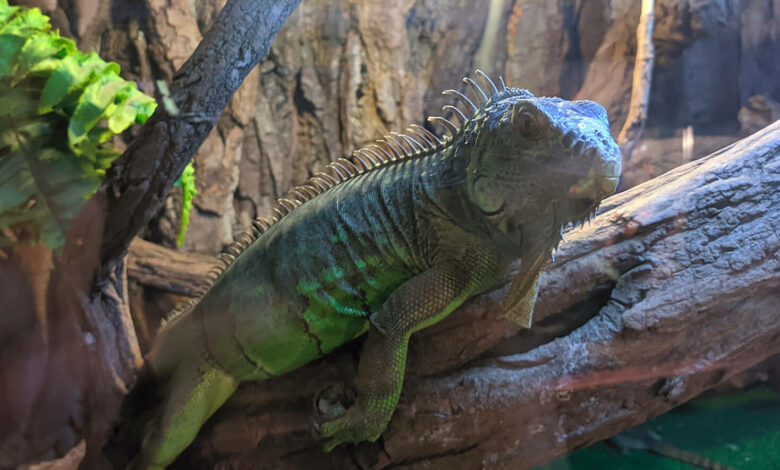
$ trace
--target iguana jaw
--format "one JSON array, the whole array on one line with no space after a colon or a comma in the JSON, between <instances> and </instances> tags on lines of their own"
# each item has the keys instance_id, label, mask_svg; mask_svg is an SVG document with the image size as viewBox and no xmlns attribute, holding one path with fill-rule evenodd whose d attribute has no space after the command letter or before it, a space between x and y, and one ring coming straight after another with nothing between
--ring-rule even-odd
<instances>
[{"instance_id":1,"label":"iguana jaw","mask_svg":"<svg viewBox=\"0 0 780 470\"><path fill-rule=\"evenodd\" d=\"M615 176L610 177L584 178L568 189L568 194L575 198L585 198L593 200L600 200L608 195L613 193L617 187L619 177Z\"/></svg>"},{"instance_id":2,"label":"iguana jaw","mask_svg":"<svg viewBox=\"0 0 780 470\"><path fill-rule=\"evenodd\" d=\"M593 165L585 176L569 187L563 199L559 201L558 213L561 217L560 226L562 231L569 223L575 226L593 218L601 201L615 192L619 182L621 167L620 156L618 152L617 158L601 158Z\"/></svg>"}]
</instances>

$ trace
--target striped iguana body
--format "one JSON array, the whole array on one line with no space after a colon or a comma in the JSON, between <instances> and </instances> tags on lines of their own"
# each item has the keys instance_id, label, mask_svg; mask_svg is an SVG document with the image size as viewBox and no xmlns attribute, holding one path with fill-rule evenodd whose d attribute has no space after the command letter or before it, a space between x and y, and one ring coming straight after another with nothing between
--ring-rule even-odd
<instances>
[{"instance_id":1,"label":"striped iguana body","mask_svg":"<svg viewBox=\"0 0 780 470\"><path fill-rule=\"evenodd\" d=\"M327 450L342 443L377 439L388 423L401 392L409 337L413 332L439 321L470 297L495 285L508 263L522 257L521 269L504 303L508 316L529 327L540 271L559 240L563 225L588 218L603 198L614 191L620 171L620 152L610 135L605 110L594 102L535 97L525 90L496 86L480 71L493 91L488 97L472 79L466 79L483 98L479 107L454 90L474 112L458 126L436 117L454 129L453 136L442 140L418 126L354 153L350 160L341 159L278 202L273 219L258 219L255 232L241 242L225 266L215 272L215 280L198 300L186 306L162 329L147 359L156 376L169 379L164 402L143 440L142 451L133 462L134 468L163 469L191 442L204 422L233 392L241 381L266 379L290 371L367 332L358 370L356 403L341 416L321 427Z\"/></svg>"}]
</instances>

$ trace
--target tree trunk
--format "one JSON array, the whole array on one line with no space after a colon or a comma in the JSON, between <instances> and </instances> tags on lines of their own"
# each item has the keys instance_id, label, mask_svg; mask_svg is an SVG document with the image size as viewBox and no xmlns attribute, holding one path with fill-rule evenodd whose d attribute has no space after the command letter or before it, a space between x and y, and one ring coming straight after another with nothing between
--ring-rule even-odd
<instances>
[{"instance_id":1,"label":"tree trunk","mask_svg":"<svg viewBox=\"0 0 780 470\"><path fill-rule=\"evenodd\" d=\"M262 384L245 384L213 418L180 461L180 468L296 468L524 468L543 463L663 413L780 350L780 238L775 227L780 226L780 122L722 150L606 200L592 226L573 231L544 276L533 330L518 332L518 328L496 317L509 282L471 301L448 319L413 336L409 359L409 373L399 407L380 443L366 443L322 454L312 428L332 396L345 396L343 385L353 378L357 362L354 343L298 371ZM187 284L185 271L174 284Z\"/></svg>"}]
</instances>

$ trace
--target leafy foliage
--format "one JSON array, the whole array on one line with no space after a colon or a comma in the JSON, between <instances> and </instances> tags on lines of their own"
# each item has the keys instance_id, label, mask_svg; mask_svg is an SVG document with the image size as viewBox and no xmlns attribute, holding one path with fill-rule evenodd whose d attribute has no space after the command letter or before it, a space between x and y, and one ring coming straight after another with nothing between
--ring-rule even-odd
<instances>
[{"instance_id":1,"label":"leafy foliage","mask_svg":"<svg viewBox=\"0 0 780 470\"><path fill-rule=\"evenodd\" d=\"M65 234L76 214L101 183L106 169L118 154L106 141L135 123L144 123L156 109L155 101L138 90L136 84L120 78L118 64L103 61L97 54L80 52L72 41L51 30L48 18L38 10L9 6L6 0L0 0L0 229L21 227L35 234L53 250L63 245Z\"/></svg>"},{"instance_id":2,"label":"leafy foliage","mask_svg":"<svg viewBox=\"0 0 780 470\"><path fill-rule=\"evenodd\" d=\"M195 185L195 171L191 161L185 168L181 176L174 185L182 188L183 199L181 225L180 231L177 239L177 243L179 246L183 244L189 222L189 214L192 208L192 201L197 192Z\"/></svg>"}]
</instances>

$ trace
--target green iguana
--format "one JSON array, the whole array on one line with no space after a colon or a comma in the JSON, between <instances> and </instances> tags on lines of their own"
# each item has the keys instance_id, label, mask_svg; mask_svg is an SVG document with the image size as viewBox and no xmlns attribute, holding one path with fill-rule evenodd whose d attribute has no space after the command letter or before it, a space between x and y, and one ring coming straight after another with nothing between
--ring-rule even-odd
<instances>
[{"instance_id":1,"label":"green iguana","mask_svg":"<svg viewBox=\"0 0 780 470\"><path fill-rule=\"evenodd\" d=\"M167 379L166 398L143 438L141 452L131 464L133 468L160 469L170 464L192 441L203 424L244 381L261 380L289 372L366 333L356 380L357 400L345 413L320 427L327 451L342 443L376 440L387 426L401 393L409 335L444 318L469 298L494 286L510 262L519 258L523 261L505 302L506 315L529 328L541 270L561 239L562 226L591 217L601 200L615 191L621 167L620 150L610 135L606 111L595 102L536 97L526 90L506 87L502 78L500 91L484 73L477 71L491 89L490 97L471 78L463 78L481 98L479 107L457 90L448 90L472 109L469 118L455 106L444 106L463 121L459 126L442 117L429 118L452 128L453 136L441 138L420 126L412 126L405 134L395 133L338 161L277 201L273 217L256 219L254 230L228 249L229 255L210 277L211 282L198 299L177 309L174 316L162 329L146 360L156 377Z\"/></svg>"}]
</instances>

